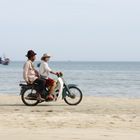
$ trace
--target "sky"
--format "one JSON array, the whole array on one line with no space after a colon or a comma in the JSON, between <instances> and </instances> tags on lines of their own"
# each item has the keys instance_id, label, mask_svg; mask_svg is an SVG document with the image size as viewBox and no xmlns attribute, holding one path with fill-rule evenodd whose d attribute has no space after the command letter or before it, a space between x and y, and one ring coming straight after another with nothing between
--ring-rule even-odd
<instances>
[{"instance_id":1,"label":"sky","mask_svg":"<svg viewBox=\"0 0 140 140\"><path fill-rule=\"evenodd\" d=\"M39 60L43 53L48 53L52 55L52 60L57 61L140 61L140 0L0 0L0 56L6 55L6 56L11 58L11 60L26 60L25 55L29 49L34 50L37 54L37 58Z\"/></svg>"}]
</instances>

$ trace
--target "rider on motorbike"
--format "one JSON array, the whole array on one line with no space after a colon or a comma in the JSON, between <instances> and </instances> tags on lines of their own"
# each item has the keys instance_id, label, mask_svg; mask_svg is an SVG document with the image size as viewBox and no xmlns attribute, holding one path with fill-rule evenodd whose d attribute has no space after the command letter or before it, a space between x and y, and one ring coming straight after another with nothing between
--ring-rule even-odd
<instances>
[{"instance_id":1,"label":"rider on motorbike","mask_svg":"<svg viewBox=\"0 0 140 140\"><path fill-rule=\"evenodd\" d=\"M56 75L60 74L57 72L53 72L51 68L49 67L48 63L50 59L51 55L47 54L44 54L41 59L42 60L40 65L39 72L40 76L44 79L46 80L46 87L50 88L49 89L49 94L47 98L51 99L52 101L54 98L53 93L54 93L56 86L57 85L55 80L54 80L50 78L49 77L49 73Z\"/></svg>"}]
</instances>

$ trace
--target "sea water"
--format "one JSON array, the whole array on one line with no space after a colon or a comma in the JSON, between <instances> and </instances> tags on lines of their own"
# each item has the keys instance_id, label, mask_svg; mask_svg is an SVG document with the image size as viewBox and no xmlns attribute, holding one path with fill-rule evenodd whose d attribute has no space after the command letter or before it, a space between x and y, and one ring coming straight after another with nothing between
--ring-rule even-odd
<instances>
[{"instance_id":1,"label":"sea water","mask_svg":"<svg viewBox=\"0 0 140 140\"><path fill-rule=\"evenodd\" d=\"M64 77L68 84L76 84L80 87L83 92L84 96L104 96L121 97L140 98L140 62L73 62L67 61L69 62L50 62L50 67L55 71L60 71L64 73ZM9 66L0 65L0 94L12 94L19 95L20 91L19 82L24 80L23 79L23 68L24 62L11 62ZM50 77L57 79L57 77L53 76L50 73ZM35 66L37 66L37 63L35 63Z\"/></svg>"}]
</instances>

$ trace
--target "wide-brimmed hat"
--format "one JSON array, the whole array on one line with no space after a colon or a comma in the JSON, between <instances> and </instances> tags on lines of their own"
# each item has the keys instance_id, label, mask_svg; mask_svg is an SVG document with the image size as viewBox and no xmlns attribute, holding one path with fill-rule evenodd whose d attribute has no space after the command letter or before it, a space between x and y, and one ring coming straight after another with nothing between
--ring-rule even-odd
<instances>
[{"instance_id":1,"label":"wide-brimmed hat","mask_svg":"<svg viewBox=\"0 0 140 140\"><path fill-rule=\"evenodd\" d=\"M52 57L50 56L52 55L46 53L44 54L43 55L41 59L48 58Z\"/></svg>"},{"instance_id":2,"label":"wide-brimmed hat","mask_svg":"<svg viewBox=\"0 0 140 140\"><path fill-rule=\"evenodd\" d=\"M37 55L33 50L29 50L27 53L26 57L32 57L36 55Z\"/></svg>"}]
</instances>

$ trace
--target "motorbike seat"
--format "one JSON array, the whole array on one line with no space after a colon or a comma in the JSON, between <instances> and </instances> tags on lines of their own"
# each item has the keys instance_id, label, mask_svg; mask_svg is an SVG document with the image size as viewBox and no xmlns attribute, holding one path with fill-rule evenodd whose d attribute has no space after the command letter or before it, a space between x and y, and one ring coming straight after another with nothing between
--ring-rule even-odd
<instances>
[{"instance_id":1,"label":"motorbike seat","mask_svg":"<svg viewBox=\"0 0 140 140\"><path fill-rule=\"evenodd\" d=\"M39 85L37 83L31 84L24 83L26 84L21 83L21 84L18 85L22 87L29 86Z\"/></svg>"},{"instance_id":2,"label":"motorbike seat","mask_svg":"<svg viewBox=\"0 0 140 140\"><path fill-rule=\"evenodd\" d=\"M27 84L18 84L21 86L27 86Z\"/></svg>"}]
</instances>

